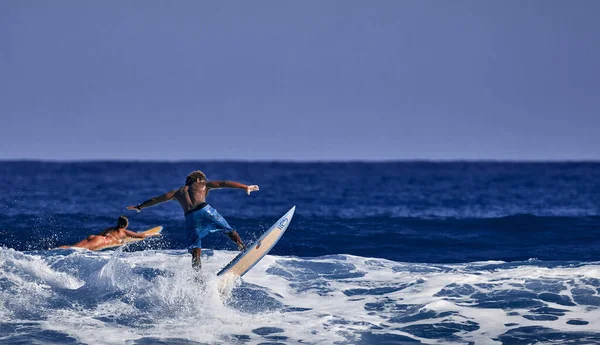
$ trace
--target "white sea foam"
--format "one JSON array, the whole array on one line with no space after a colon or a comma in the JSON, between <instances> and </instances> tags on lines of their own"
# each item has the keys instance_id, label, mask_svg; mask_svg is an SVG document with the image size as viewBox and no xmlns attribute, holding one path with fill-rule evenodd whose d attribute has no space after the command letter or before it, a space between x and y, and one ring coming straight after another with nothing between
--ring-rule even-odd
<instances>
[{"instance_id":1,"label":"white sea foam","mask_svg":"<svg viewBox=\"0 0 600 345\"><path fill-rule=\"evenodd\" d=\"M189 255L184 251L102 252L76 251L23 253L0 248L0 316L5 324L34 324L39 331L49 330L87 344L121 344L128 341L182 340L203 343L234 343L257 344L262 342L332 344L373 344L396 341L411 340L429 344L496 344L513 339L535 339L540 343L552 343L554 337L575 343L596 343L595 334L600 333L600 263L547 263L534 260L520 263L507 263L496 261L449 265L395 262L387 260L346 255L306 258L267 256L244 277L224 290L214 273L235 256L235 252L219 251L203 259L203 273L198 275L191 269ZM0 338L0 342L10 342L17 330Z\"/></svg>"}]
</instances>

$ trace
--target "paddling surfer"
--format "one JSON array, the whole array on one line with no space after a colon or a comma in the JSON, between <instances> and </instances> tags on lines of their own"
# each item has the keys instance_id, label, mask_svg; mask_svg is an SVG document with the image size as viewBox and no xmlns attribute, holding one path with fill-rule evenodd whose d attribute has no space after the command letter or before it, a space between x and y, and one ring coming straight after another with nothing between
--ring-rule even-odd
<instances>
[{"instance_id":1,"label":"paddling surfer","mask_svg":"<svg viewBox=\"0 0 600 345\"><path fill-rule=\"evenodd\" d=\"M145 208L164 202L172 200L177 200L184 212L185 218L185 226L189 242L188 250L192 255L192 267L197 270L201 270L201 239L211 233L221 232L227 235L232 241L236 243L240 251L246 248L239 235L215 209L205 202L209 191L215 189L228 188L241 189L245 190L249 196L251 192L260 190L257 185L245 185L241 183L232 181L207 181L205 174L201 171L193 171L188 175L184 186L161 195L147 200L140 204L133 206L127 206L127 210L133 210L140 211Z\"/></svg>"},{"instance_id":2,"label":"paddling surfer","mask_svg":"<svg viewBox=\"0 0 600 345\"><path fill-rule=\"evenodd\" d=\"M117 226L107 228L98 235L90 235L85 239L71 246L65 245L57 248L64 249L76 247L92 250L96 250L107 245L122 244L124 238L128 237L141 238L149 237L146 234L133 232L127 229L129 222L127 218L123 216L120 216L117 222Z\"/></svg>"}]
</instances>

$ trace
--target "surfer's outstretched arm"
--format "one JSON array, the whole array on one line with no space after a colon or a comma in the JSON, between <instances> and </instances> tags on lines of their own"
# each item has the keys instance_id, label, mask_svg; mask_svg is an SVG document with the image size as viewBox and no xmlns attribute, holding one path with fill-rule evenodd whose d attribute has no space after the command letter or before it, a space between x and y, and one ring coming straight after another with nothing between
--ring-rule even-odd
<instances>
[{"instance_id":1,"label":"surfer's outstretched arm","mask_svg":"<svg viewBox=\"0 0 600 345\"><path fill-rule=\"evenodd\" d=\"M147 200L141 203L141 204L129 206L125 207L129 210L136 210L139 212L143 208L145 208L156 205L156 204L172 200L174 199L175 195L178 190L174 190L164 194Z\"/></svg>"},{"instance_id":2,"label":"surfer's outstretched arm","mask_svg":"<svg viewBox=\"0 0 600 345\"><path fill-rule=\"evenodd\" d=\"M252 192L254 191L258 191L259 189L258 185L246 185L238 182L232 181L210 181L206 183L206 185L208 190L215 189L228 188L241 189L246 190L246 191L248 195Z\"/></svg>"}]
</instances>

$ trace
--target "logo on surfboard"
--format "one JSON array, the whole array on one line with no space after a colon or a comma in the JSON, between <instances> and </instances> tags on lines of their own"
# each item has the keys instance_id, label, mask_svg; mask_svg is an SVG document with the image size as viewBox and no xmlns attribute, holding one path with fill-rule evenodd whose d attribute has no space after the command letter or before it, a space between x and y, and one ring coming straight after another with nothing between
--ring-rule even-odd
<instances>
[{"instance_id":1,"label":"logo on surfboard","mask_svg":"<svg viewBox=\"0 0 600 345\"><path fill-rule=\"evenodd\" d=\"M255 248L258 249L259 249L261 245L261 241L259 239L259 242L258 240Z\"/></svg>"},{"instance_id":2,"label":"logo on surfboard","mask_svg":"<svg viewBox=\"0 0 600 345\"><path fill-rule=\"evenodd\" d=\"M277 226L278 229L282 230L288 222L288 218L285 218L281 220Z\"/></svg>"}]
</instances>

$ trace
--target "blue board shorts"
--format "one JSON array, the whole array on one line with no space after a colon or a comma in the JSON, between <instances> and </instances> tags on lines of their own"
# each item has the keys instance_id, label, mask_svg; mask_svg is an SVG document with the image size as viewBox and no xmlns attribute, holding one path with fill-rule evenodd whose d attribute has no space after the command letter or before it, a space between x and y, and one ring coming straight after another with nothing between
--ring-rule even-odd
<instances>
[{"instance_id":1,"label":"blue board shorts","mask_svg":"<svg viewBox=\"0 0 600 345\"><path fill-rule=\"evenodd\" d=\"M202 248L201 243L201 239L210 234L217 232L228 233L234 231L234 230L218 212L218 211L209 205L208 204L196 210L193 210L185 214L186 228L188 239L191 244L188 248L190 252L194 248Z\"/></svg>"}]
</instances>

